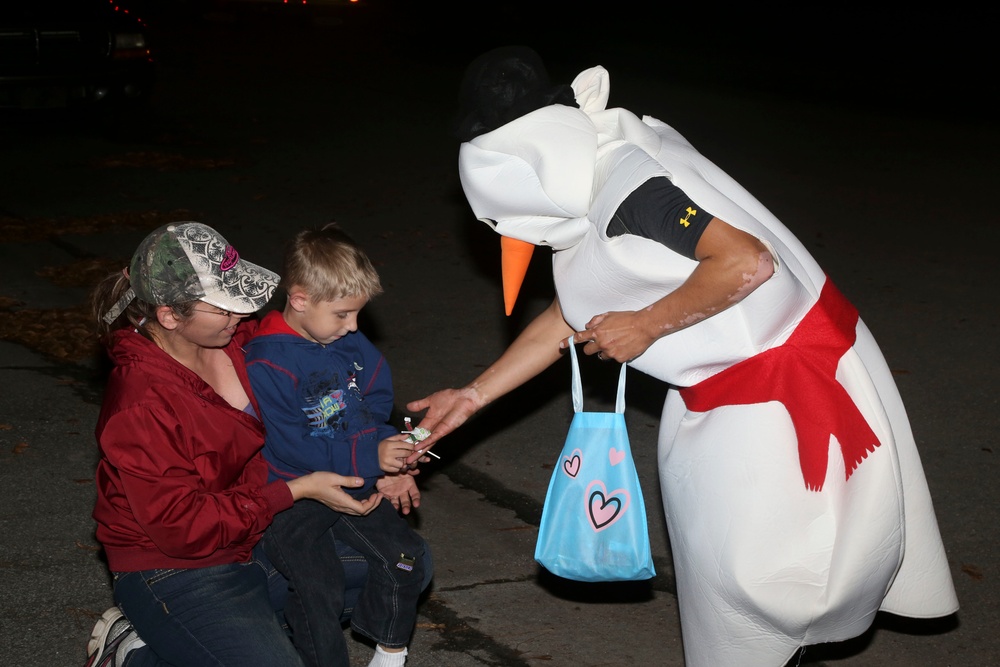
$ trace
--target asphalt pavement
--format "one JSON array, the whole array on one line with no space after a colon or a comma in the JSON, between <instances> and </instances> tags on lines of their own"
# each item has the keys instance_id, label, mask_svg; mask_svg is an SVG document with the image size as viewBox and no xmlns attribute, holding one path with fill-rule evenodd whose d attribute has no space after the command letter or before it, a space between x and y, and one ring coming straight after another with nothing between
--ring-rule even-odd
<instances>
[{"instance_id":1,"label":"asphalt pavement","mask_svg":"<svg viewBox=\"0 0 1000 667\"><path fill-rule=\"evenodd\" d=\"M1000 136L994 119L977 107L966 114L942 100L941 73L899 75L925 89L886 84L893 93L880 100L873 79L838 78L805 58L797 69L776 49L737 60L706 48L655 59L634 40L604 40L594 49L562 49L580 34L546 25L511 33L522 20L503 2L489 25L458 17L465 29L443 30L438 13L354 14L332 6L293 13L250 3L182 3L156 14L160 79L149 110L141 117L79 120L61 113L0 118L0 653L9 664L39 667L82 665L87 633L111 600L110 582L90 517L96 449L93 436L106 365L90 338L83 308L94 277L123 266L145 232L166 221L196 219L216 227L252 261L278 267L282 243L298 229L336 219L369 250L387 290L365 310L362 326L386 354L395 376L400 420L406 402L447 386L459 386L481 371L552 297L545 259L537 256L514 315L503 316L497 236L473 218L461 194L448 126L461 70L470 57L500 41L530 41L552 60L556 77L599 63L611 70L611 103L670 122L791 226L861 313L887 356L911 416L962 608L947 620L911 621L880 615L871 631L848 643L808 648L800 664L837 667L904 665L939 667L1000 664L997 526L998 335L996 253L1000 238L995 202ZM657 577L648 583L622 585L566 583L539 570L532 557L545 489L571 417L569 365L561 362L442 442L419 478L424 501L412 520L433 548L437 575L420 613L407 664L414 667L683 665L677 609L655 465L656 428L665 388L636 372L629 372L626 415L647 503ZM613 404L615 370L587 359L583 369L588 410ZM352 637L352 665L365 666L372 647Z\"/></svg>"}]
</instances>

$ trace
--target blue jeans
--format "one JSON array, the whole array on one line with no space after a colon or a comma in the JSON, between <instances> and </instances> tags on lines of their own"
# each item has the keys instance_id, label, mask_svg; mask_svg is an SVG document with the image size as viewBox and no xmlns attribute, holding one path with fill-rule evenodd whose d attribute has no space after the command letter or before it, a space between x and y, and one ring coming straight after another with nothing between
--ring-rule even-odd
<instances>
[{"instance_id":1,"label":"blue jeans","mask_svg":"<svg viewBox=\"0 0 1000 667\"><path fill-rule=\"evenodd\" d=\"M115 574L114 591L116 601L147 646L131 652L126 661L127 666L217 667L302 667L302 663L286 635L272 606L268 589L268 568L256 556L259 549L255 549L255 558L248 562L193 569L165 569Z\"/></svg>"},{"instance_id":2,"label":"blue jeans","mask_svg":"<svg viewBox=\"0 0 1000 667\"><path fill-rule=\"evenodd\" d=\"M416 621L417 600L430 579L429 549L424 541L386 499L370 514L360 517L339 514L312 500L300 500L291 509L278 513L262 541L263 548L279 572L289 579L289 593L285 610L294 643L307 667L338 667L348 664L348 652L341 627L345 606L344 566L330 538L331 533L337 542L351 547L363 555L368 567L367 581L350 618L353 629L386 647L404 647L408 642Z\"/></svg>"},{"instance_id":3,"label":"blue jeans","mask_svg":"<svg viewBox=\"0 0 1000 667\"><path fill-rule=\"evenodd\" d=\"M364 556L349 546L336 541L331 530L326 537L332 545L344 571L344 604L340 620L343 625L350 621L351 616L365 585L368 567ZM269 591L273 607L277 612L280 622L290 636L291 632L287 624L286 613L290 591L290 582L271 563L263 547L263 541L258 548L258 557L267 564L269 571ZM429 578L425 583L425 587L429 582Z\"/></svg>"},{"instance_id":4,"label":"blue jeans","mask_svg":"<svg viewBox=\"0 0 1000 667\"><path fill-rule=\"evenodd\" d=\"M287 582L272 566L258 544L251 561L196 569L171 569L115 573L114 598L147 646L130 651L125 662L128 667L303 667L302 663L282 624L282 604L287 592ZM345 554L346 600L356 600L364 583L366 565L358 553Z\"/></svg>"}]
</instances>

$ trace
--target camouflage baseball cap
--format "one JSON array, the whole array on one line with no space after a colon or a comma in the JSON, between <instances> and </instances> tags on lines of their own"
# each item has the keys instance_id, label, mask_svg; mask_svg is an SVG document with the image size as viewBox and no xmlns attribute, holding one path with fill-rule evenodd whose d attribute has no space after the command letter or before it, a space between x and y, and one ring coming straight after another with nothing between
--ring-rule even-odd
<instances>
[{"instance_id":1,"label":"camouflage baseball cap","mask_svg":"<svg viewBox=\"0 0 1000 667\"><path fill-rule=\"evenodd\" d=\"M242 259L236 249L211 227L197 222L178 222L163 226L152 232L141 242L132 259L129 274L131 289L135 297L154 305L169 305L199 300L233 313L246 314L258 311L269 301L280 281L278 274ZM115 305L124 309L127 303Z\"/></svg>"}]
</instances>

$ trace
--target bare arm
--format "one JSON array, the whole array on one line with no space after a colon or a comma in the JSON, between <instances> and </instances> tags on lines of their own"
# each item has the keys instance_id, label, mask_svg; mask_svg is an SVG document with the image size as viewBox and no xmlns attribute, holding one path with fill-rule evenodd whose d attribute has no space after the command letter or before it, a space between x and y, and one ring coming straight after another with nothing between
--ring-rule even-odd
<instances>
[{"instance_id":1,"label":"bare arm","mask_svg":"<svg viewBox=\"0 0 1000 667\"><path fill-rule=\"evenodd\" d=\"M577 332L574 337L575 343L587 343L582 350L587 354L601 353L603 358L624 362L639 356L654 342L661 337L693 325L738 303L773 275L773 258L765 246L756 238L731 226L718 218L712 218L696 247L695 254L699 264L684 283L677 289L643 310L605 313L593 317L582 332Z\"/></svg>"},{"instance_id":2,"label":"bare arm","mask_svg":"<svg viewBox=\"0 0 1000 667\"><path fill-rule=\"evenodd\" d=\"M441 390L427 397L408 403L407 408L411 412L428 411L419 426L431 430L432 435L421 442L421 449L426 450L432 444L461 425L478 410L536 376L561 357L560 342L574 332L564 319L558 300L554 300L552 304L529 324L500 357L479 376L463 388Z\"/></svg>"}]
</instances>

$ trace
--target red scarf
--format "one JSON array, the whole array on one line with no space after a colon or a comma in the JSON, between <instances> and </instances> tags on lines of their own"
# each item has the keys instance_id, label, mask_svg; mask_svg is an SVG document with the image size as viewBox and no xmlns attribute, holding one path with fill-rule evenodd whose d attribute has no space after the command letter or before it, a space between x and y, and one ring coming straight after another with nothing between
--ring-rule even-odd
<instances>
[{"instance_id":1,"label":"red scarf","mask_svg":"<svg viewBox=\"0 0 1000 667\"><path fill-rule=\"evenodd\" d=\"M827 278L817 302L798 325L786 343L747 359L691 387L679 389L688 410L704 412L726 405L743 405L777 401L783 404L789 412L798 440L800 465L807 489L820 491L826 476L830 434L835 435L840 445L848 479L861 462L881 443L835 375L839 361L855 342L858 312Z\"/></svg>"}]
</instances>

